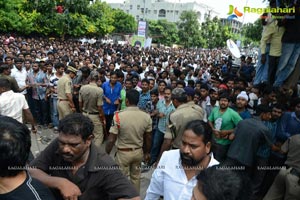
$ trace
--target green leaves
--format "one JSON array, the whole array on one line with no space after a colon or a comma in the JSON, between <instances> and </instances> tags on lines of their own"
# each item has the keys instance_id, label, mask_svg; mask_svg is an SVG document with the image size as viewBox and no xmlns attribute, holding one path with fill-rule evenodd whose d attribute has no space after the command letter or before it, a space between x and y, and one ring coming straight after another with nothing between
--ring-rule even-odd
<instances>
[{"instance_id":1,"label":"green leaves","mask_svg":"<svg viewBox=\"0 0 300 200\"><path fill-rule=\"evenodd\" d=\"M149 21L149 33L150 37L152 37L154 43L160 43L168 46L172 46L172 44L177 44L179 41L178 35L178 31L177 27L175 23L169 22L165 20L160 20L156 21Z\"/></svg>"},{"instance_id":2,"label":"green leaves","mask_svg":"<svg viewBox=\"0 0 300 200\"><path fill-rule=\"evenodd\" d=\"M19 32L23 34L39 33L43 35L50 35L63 36L68 35L77 37L89 35L90 36L101 36L112 33L114 31L125 33L132 33L136 30L137 24L133 17L119 10L117 11L112 9L105 3L103 3L99 0L95 1L92 5L89 0L10 0L8 1L0 1L0 30L4 32ZM62 6L64 13L57 13L56 6Z\"/></svg>"}]
</instances>

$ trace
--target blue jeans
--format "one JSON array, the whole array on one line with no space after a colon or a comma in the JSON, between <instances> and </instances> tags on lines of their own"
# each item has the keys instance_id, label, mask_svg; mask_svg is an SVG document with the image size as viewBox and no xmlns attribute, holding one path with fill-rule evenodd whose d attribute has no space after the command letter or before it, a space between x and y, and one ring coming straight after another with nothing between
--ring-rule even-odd
<instances>
[{"instance_id":1,"label":"blue jeans","mask_svg":"<svg viewBox=\"0 0 300 200\"><path fill-rule=\"evenodd\" d=\"M263 82L267 82L268 80L268 74L269 62L269 58L270 44L267 44L265 53L266 59L266 60L265 64L262 64L261 61L261 52L259 51L257 67L256 68L256 73L253 84L255 85L259 84Z\"/></svg>"},{"instance_id":2,"label":"blue jeans","mask_svg":"<svg viewBox=\"0 0 300 200\"><path fill-rule=\"evenodd\" d=\"M154 134L153 144L151 148L151 150L150 154L151 158L150 165L151 165L156 162L157 159L160 152L161 146L164 140L164 133L162 132L157 128L155 135Z\"/></svg>"},{"instance_id":3,"label":"blue jeans","mask_svg":"<svg viewBox=\"0 0 300 200\"><path fill-rule=\"evenodd\" d=\"M59 122L59 118L58 114L57 105L58 98L56 97L51 97L50 102L50 107L51 117L52 123L54 127L58 127Z\"/></svg>"},{"instance_id":4,"label":"blue jeans","mask_svg":"<svg viewBox=\"0 0 300 200\"><path fill-rule=\"evenodd\" d=\"M296 63L300 55L300 43L282 43L282 54L279 61L278 68L276 73L276 77L274 85L275 87L279 87L283 85L284 82L289 76L293 71L295 69Z\"/></svg>"}]
</instances>

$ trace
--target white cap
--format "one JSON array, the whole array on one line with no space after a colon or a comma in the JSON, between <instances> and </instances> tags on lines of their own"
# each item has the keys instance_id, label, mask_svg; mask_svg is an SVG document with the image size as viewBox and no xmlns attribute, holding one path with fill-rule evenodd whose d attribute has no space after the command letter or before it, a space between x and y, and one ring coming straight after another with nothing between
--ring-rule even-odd
<instances>
[{"instance_id":1,"label":"white cap","mask_svg":"<svg viewBox=\"0 0 300 200\"><path fill-rule=\"evenodd\" d=\"M243 91L237 96L237 100L239 98L244 98L247 102L249 98L246 92L244 91Z\"/></svg>"}]
</instances>

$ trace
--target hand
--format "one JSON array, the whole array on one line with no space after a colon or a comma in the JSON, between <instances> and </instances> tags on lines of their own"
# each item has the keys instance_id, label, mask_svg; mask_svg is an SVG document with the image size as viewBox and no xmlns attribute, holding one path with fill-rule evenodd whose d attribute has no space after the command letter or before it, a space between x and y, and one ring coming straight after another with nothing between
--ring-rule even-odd
<instances>
[{"instance_id":1,"label":"hand","mask_svg":"<svg viewBox=\"0 0 300 200\"><path fill-rule=\"evenodd\" d=\"M58 189L59 189L62 196L63 196L64 200L76 200L79 198L77 197L81 195L81 192L77 185L76 185L68 180L64 178L62 178L61 181L58 182Z\"/></svg>"},{"instance_id":2,"label":"hand","mask_svg":"<svg viewBox=\"0 0 300 200\"><path fill-rule=\"evenodd\" d=\"M220 135L223 139L224 138L228 136L228 133L227 135L225 131L220 131Z\"/></svg>"},{"instance_id":3,"label":"hand","mask_svg":"<svg viewBox=\"0 0 300 200\"><path fill-rule=\"evenodd\" d=\"M144 156L144 162L149 163L150 159L150 153L145 153Z\"/></svg>"},{"instance_id":4,"label":"hand","mask_svg":"<svg viewBox=\"0 0 300 200\"><path fill-rule=\"evenodd\" d=\"M117 100L115 100L114 104L116 105L120 104L120 102L118 98Z\"/></svg>"},{"instance_id":5,"label":"hand","mask_svg":"<svg viewBox=\"0 0 300 200\"><path fill-rule=\"evenodd\" d=\"M37 133L37 129L33 124L31 129L32 133L36 134Z\"/></svg>"},{"instance_id":6,"label":"hand","mask_svg":"<svg viewBox=\"0 0 300 200\"><path fill-rule=\"evenodd\" d=\"M111 104L111 102L109 98L105 97L106 103Z\"/></svg>"},{"instance_id":7,"label":"hand","mask_svg":"<svg viewBox=\"0 0 300 200\"><path fill-rule=\"evenodd\" d=\"M220 135L220 131L216 129L213 129L213 134L214 134L216 138L221 138Z\"/></svg>"},{"instance_id":8,"label":"hand","mask_svg":"<svg viewBox=\"0 0 300 200\"><path fill-rule=\"evenodd\" d=\"M266 60L266 55L265 54L261 54L261 63L264 64L265 64Z\"/></svg>"},{"instance_id":9,"label":"hand","mask_svg":"<svg viewBox=\"0 0 300 200\"><path fill-rule=\"evenodd\" d=\"M165 117L165 114L163 113L159 113L158 117L161 118Z\"/></svg>"},{"instance_id":10,"label":"hand","mask_svg":"<svg viewBox=\"0 0 300 200\"><path fill-rule=\"evenodd\" d=\"M272 151L279 152L281 151L281 148L275 145L272 145L271 147Z\"/></svg>"}]
</instances>

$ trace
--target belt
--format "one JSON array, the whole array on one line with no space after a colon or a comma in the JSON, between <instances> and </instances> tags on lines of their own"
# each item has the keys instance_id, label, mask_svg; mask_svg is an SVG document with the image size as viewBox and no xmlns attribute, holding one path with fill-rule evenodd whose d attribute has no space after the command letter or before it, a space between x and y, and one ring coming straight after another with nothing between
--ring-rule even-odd
<instances>
[{"instance_id":1,"label":"belt","mask_svg":"<svg viewBox=\"0 0 300 200\"><path fill-rule=\"evenodd\" d=\"M300 172L294 168L292 168L290 172L290 174L297 176L299 179L300 177Z\"/></svg>"},{"instance_id":2,"label":"belt","mask_svg":"<svg viewBox=\"0 0 300 200\"><path fill-rule=\"evenodd\" d=\"M98 115L100 113L98 112L93 112L81 111L84 113L91 115Z\"/></svg>"},{"instance_id":3,"label":"belt","mask_svg":"<svg viewBox=\"0 0 300 200\"><path fill-rule=\"evenodd\" d=\"M140 147L136 148L118 148L119 151L125 151L129 152L130 151L134 151L142 148Z\"/></svg>"},{"instance_id":4,"label":"belt","mask_svg":"<svg viewBox=\"0 0 300 200\"><path fill-rule=\"evenodd\" d=\"M59 101L70 101L67 99L59 99Z\"/></svg>"}]
</instances>

